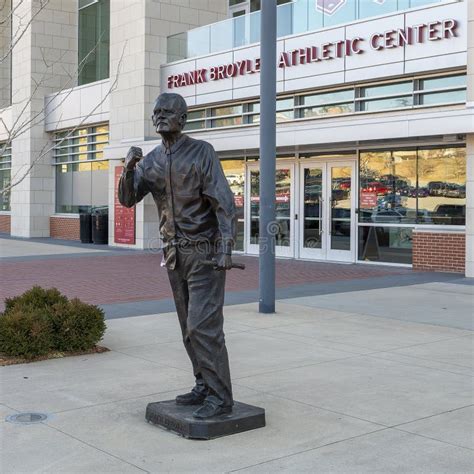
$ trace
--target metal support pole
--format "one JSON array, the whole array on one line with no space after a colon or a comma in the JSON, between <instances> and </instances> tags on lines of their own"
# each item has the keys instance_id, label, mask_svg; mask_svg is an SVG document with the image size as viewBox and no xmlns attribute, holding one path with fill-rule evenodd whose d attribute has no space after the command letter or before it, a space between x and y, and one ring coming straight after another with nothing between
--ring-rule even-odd
<instances>
[{"instance_id":1,"label":"metal support pole","mask_svg":"<svg viewBox=\"0 0 474 474\"><path fill-rule=\"evenodd\" d=\"M262 0L261 5L261 66L260 89L260 178L259 182L260 186L259 253L259 313L275 313L275 232L276 228L275 213L275 197L276 147L276 28L277 22L276 18L277 12L276 0Z\"/></svg>"}]
</instances>

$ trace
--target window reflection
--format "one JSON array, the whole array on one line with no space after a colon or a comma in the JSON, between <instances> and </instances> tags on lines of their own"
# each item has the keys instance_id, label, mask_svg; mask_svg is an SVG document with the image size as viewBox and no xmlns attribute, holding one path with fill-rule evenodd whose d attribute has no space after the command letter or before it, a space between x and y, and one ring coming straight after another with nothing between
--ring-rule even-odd
<instances>
[{"instance_id":1,"label":"window reflection","mask_svg":"<svg viewBox=\"0 0 474 474\"><path fill-rule=\"evenodd\" d=\"M313 105L319 105L327 103L332 103L340 101L346 101L353 100L354 96L354 89L347 89L349 90L335 91L304 96L301 96L300 100L302 105L312 106Z\"/></svg>"},{"instance_id":2,"label":"window reflection","mask_svg":"<svg viewBox=\"0 0 474 474\"><path fill-rule=\"evenodd\" d=\"M403 82L385 85L367 87L361 88L361 97L376 97L389 95L396 94L407 93L411 93L413 89L412 81L407 82Z\"/></svg>"},{"instance_id":3,"label":"window reflection","mask_svg":"<svg viewBox=\"0 0 474 474\"><path fill-rule=\"evenodd\" d=\"M304 169L304 213L303 217L304 221L303 240L303 246L306 248L321 248L322 244L321 236L322 234L322 197L323 175L322 168L318 167Z\"/></svg>"},{"instance_id":4,"label":"window reflection","mask_svg":"<svg viewBox=\"0 0 474 474\"><path fill-rule=\"evenodd\" d=\"M464 148L445 148L439 149L420 150L418 154L419 183L418 194L418 201L420 222L449 225L465 225L466 191L466 154Z\"/></svg>"},{"instance_id":5,"label":"window reflection","mask_svg":"<svg viewBox=\"0 0 474 474\"><path fill-rule=\"evenodd\" d=\"M466 102L466 89L460 90L444 92L431 93L421 94L420 100L420 104L425 105L435 105L449 103L458 103Z\"/></svg>"},{"instance_id":6,"label":"window reflection","mask_svg":"<svg viewBox=\"0 0 474 474\"><path fill-rule=\"evenodd\" d=\"M465 148L457 147L429 149L361 152L360 160L359 222L374 223L386 223L460 225L465 225L466 187L466 157Z\"/></svg>"},{"instance_id":7,"label":"window reflection","mask_svg":"<svg viewBox=\"0 0 474 474\"><path fill-rule=\"evenodd\" d=\"M103 151L108 143L108 125L104 124L72 130L67 130L56 133L54 140L56 144L54 150L54 156L57 164L56 169L56 212L63 213L71 213L90 212L93 208L107 205L108 197L108 172L109 166L108 161L103 161Z\"/></svg>"},{"instance_id":8,"label":"window reflection","mask_svg":"<svg viewBox=\"0 0 474 474\"><path fill-rule=\"evenodd\" d=\"M405 227L359 226L358 252L359 260L397 263L408 264L412 264L412 229Z\"/></svg>"},{"instance_id":9,"label":"window reflection","mask_svg":"<svg viewBox=\"0 0 474 474\"><path fill-rule=\"evenodd\" d=\"M386 99L365 101L361 101L361 111L367 111L369 112L394 108L400 108L409 107L413 105L413 96L405 96L407 97L402 97Z\"/></svg>"},{"instance_id":10,"label":"window reflection","mask_svg":"<svg viewBox=\"0 0 474 474\"><path fill-rule=\"evenodd\" d=\"M347 113L350 113L354 111L354 103L347 103L345 104L327 105L319 107L313 107L301 109L302 117L306 118L313 117L328 115L335 115Z\"/></svg>"},{"instance_id":11,"label":"window reflection","mask_svg":"<svg viewBox=\"0 0 474 474\"><path fill-rule=\"evenodd\" d=\"M360 154L360 206L359 218L361 222L416 223L416 151L407 151L367 152Z\"/></svg>"},{"instance_id":12,"label":"window reflection","mask_svg":"<svg viewBox=\"0 0 474 474\"><path fill-rule=\"evenodd\" d=\"M276 169L276 183L275 210L277 225L274 230L276 246L290 247L291 229L291 174L290 169L282 169ZM250 195L251 203L250 207L251 211L250 224L250 244L258 244L259 234L259 219L260 203L259 188L260 174L258 170L251 170L250 175Z\"/></svg>"}]
</instances>

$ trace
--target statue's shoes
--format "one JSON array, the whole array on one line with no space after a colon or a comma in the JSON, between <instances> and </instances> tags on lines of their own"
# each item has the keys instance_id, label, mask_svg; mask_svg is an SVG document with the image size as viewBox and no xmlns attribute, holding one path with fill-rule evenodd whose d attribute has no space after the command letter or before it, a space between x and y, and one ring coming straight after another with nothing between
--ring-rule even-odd
<instances>
[{"instance_id":1,"label":"statue's shoes","mask_svg":"<svg viewBox=\"0 0 474 474\"><path fill-rule=\"evenodd\" d=\"M232 406L221 406L210 400L207 398L203 405L199 408L193 413L193 417L200 419L205 419L217 416L223 414L227 414L232 412Z\"/></svg>"},{"instance_id":2,"label":"statue's shoes","mask_svg":"<svg viewBox=\"0 0 474 474\"><path fill-rule=\"evenodd\" d=\"M207 394L205 393L200 393L200 394L193 391L191 391L191 392L177 396L175 400L177 405L202 405L204 402L206 398Z\"/></svg>"}]
</instances>

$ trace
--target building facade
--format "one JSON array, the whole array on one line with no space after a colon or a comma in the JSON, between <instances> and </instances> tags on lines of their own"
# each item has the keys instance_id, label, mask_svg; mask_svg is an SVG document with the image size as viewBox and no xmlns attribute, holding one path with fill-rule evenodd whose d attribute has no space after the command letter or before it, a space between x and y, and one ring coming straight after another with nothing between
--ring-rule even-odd
<instances>
[{"instance_id":1,"label":"building facade","mask_svg":"<svg viewBox=\"0 0 474 474\"><path fill-rule=\"evenodd\" d=\"M474 141L473 38L474 6L467 1L445 0L297 0L278 2L277 87L277 117L276 232L277 256L328 261L409 265L416 269L449 271L474 276ZM148 152L160 142L149 120L155 97L164 90L184 95L189 107L187 134L213 143L235 195L238 217L237 251L258 254L259 192L259 76L260 1L251 0L130 0L64 2L52 0L37 15L33 1L30 8L31 27L13 48L10 70L2 65L2 82L14 76L10 93L2 91L3 108L0 113L4 125L0 182L7 183L32 168L1 202L0 229L22 237L47 236L79 240L79 214L98 207L109 211L109 245L143 248L159 246L157 213L150 196L132 210L123 209L116 201L116 186L123 159L132 144ZM25 112L30 125L10 141L8 132ZM3 39L13 34L5 30Z\"/></svg>"}]
</instances>

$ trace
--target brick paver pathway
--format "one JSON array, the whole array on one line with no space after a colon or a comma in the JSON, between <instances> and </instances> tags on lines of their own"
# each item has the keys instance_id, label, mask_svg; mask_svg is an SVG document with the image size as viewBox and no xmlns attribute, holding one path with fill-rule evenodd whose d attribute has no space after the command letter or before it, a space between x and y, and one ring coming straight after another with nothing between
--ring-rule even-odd
<instances>
[{"instance_id":1,"label":"brick paver pathway","mask_svg":"<svg viewBox=\"0 0 474 474\"><path fill-rule=\"evenodd\" d=\"M34 285L40 285L44 287L55 287L70 297L78 297L87 302L95 304L106 304L171 298L172 295L165 269L160 267L161 255L152 253L148 254L140 253L136 255L110 255L56 258L52 259L45 258L22 261L8 261L0 262L0 305L4 298L20 294ZM366 278L410 273L411 269L392 267L377 267L366 265L348 265L290 260L277 260L276 268L277 280L277 287L282 288L294 285ZM227 291L253 290L258 288L258 258L237 256L234 260L246 263L246 270L230 270L227 275Z\"/></svg>"}]
</instances>

